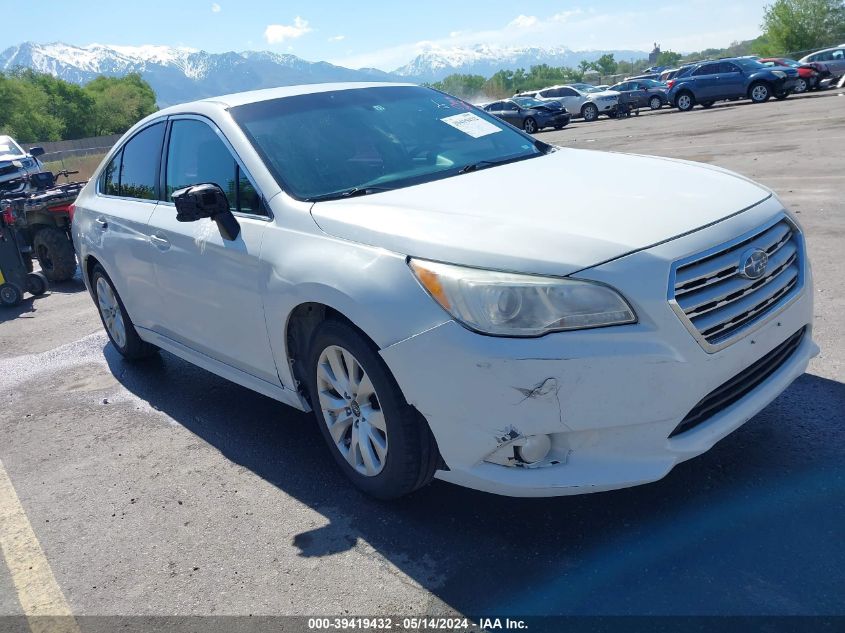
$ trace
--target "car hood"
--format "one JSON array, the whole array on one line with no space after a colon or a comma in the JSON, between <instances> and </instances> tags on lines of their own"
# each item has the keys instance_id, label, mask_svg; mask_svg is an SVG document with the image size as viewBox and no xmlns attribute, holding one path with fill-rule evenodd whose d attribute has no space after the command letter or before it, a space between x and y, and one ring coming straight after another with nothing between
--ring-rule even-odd
<instances>
[{"instance_id":1,"label":"car hood","mask_svg":"<svg viewBox=\"0 0 845 633\"><path fill-rule=\"evenodd\" d=\"M493 269L544 274L565 275L690 232L755 205L771 195L768 190L740 176L715 167L662 158L582 150L562 149L548 155L387 192L356 198L315 203L310 211L317 225L329 235L416 257ZM660 194L642 183L661 182Z\"/></svg>"}]
</instances>

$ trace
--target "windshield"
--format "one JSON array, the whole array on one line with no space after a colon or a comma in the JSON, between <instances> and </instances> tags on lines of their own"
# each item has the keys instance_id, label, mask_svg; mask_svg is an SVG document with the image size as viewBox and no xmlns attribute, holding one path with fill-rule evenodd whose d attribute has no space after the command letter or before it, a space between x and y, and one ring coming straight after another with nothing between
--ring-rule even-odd
<instances>
[{"instance_id":1,"label":"windshield","mask_svg":"<svg viewBox=\"0 0 845 633\"><path fill-rule=\"evenodd\" d=\"M735 59L734 62L746 70L757 70L767 68L763 64L755 60L749 59Z\"/></svg>"},{"instance_id":2,"label":"windshield","mask_svg":"<svg viewBox=\"0 0 845 633\"><path fill-rule=\"evenodd\" d=\"M23 151L9 136L0 136L0 158L11 157L18 157L25 153Z\"/></svg>"},{"instance_id":3,"label":"windshield","mask_svg":"<svg viewBox=\"0 0 845 633\"><path fill-rule=\"evenodd\" d=\"M520 106L524 108L531 108L539 106L547 106L548 104L534 98L528 97L519 97L517 98L511 99Z\"/></svg>"},{"instance_id":4,"label":"windshield","mask_svg":"<svg viewBox=\"0 0 845 633\"><path fill-rule=\"evenodd\" d=\"M542 155L547 147L488 114L458 99L432 89L414 86L380 86L300 95L253 103L234 108L230 111L282 188L295 197L304 200L324 199L397 188L464 173L473 169Z\"/></svg>"},{"instance_id":5,"label":"windshield","mask_svg":"<svg viewBox=\"0 0 845 633\"><path fill-rule=\"evenodd\" d=\"M602 90L596 87L589 84L581 83L577 83L573 84L570 84L570 86L582 92L589 93L602 92Z\"/></svg>"}]
</instances>

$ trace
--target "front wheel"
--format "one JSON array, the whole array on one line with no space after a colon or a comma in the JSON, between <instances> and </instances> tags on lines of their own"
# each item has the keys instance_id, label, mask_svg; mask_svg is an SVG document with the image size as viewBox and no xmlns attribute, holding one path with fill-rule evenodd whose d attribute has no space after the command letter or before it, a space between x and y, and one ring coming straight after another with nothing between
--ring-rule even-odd
<instances>
[{"instance_id":1,"label":"front wheel","mask_svg":"<svg viewBox=\"0 0 845 633\"><path fill-rule=\"evenodd\" d=\"M749 97L753 103L762 103L769 100L771 96L771 90L767 84L760 82L752 85L749 91Z\"/></svg>"},{"instance_id":2,"label":"front wheel","mask_svg":"<svg viewBox=\"0 0 845 633\"><path fill-rule=\"evenodd\" d=\"M582 109L582 115L585 121L590 122L594 121L599 118L599 113L598 109L596 105L591 103L587 103Z\"/></svg>"},{"instance_id":3,"label":"front wheel","mask_svg":"<svg viewBox=\"0 0 845 633\"><path fill-rule=\"evenodd\" d=\"M527 117L523 123L523 129L526 133L531 134L536 133L538 129L536 121L531 117Z\"/></svg>"},{"instance_id":4,"label":"front wheel","mask_svg":"<svg viewBox=\"0 0 845 633\"><path fill-rule=\"evenodd\" d=\"M661 99L657 96L653 96L649 101L649 106L651 110L659 110L663 104Z\"/></svg>"},{"instance_id":5,"label":"front wheel","mask_svg":"<svg viewBox=\"0 0 845 633\"><path fill-rule=\"evenodd\" d=\"M310 400L321 431L337 464L354 485L371 496L382 499L401 497L427 484L433 476L438 456L436 445L425 421L416 410L407 403L400 389L372 343L350 324L335 320L327 320L320 324L314 334L308 363Z\"/></svg>"},{"instance_id":6,"label":"front wheel","mask_svg":"<svg viewBox=\"0 0 845 633\"><path fill-rule=\"evenodd\" d=\"M123 357L132 360L148 357L156 353L158 348L142 340L139 336L113 284L99 263L94 269L91 280L94 296L103 325L112 344Z\"/></svg>"},{"instance_id":7,"label":"front wheel","mask_svg":"<svg viewBox=\"0 0 845 633\"><path fill-rule=\"evenodd\" d=\"M799 78L794 92L798 94L806 92L811 89L808 80L804 78Z\"/></svg>"}]
</instances>

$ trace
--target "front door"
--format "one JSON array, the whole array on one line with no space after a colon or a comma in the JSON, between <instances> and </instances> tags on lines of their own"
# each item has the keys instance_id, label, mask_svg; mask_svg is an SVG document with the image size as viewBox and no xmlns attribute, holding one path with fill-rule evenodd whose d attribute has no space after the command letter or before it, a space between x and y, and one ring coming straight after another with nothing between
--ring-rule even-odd
<instances>
[{"instance_id":1,"label":"front door","mask_svg":"<svg viewBox=\"0 0 845 633\"><path fill-rule=\"evenodd\" d=\"M150 247L156 251L155 273L161 300L161 308L155 331L194 350L276 385L279 381L269 344L262 297L270 271L260 258L263 237L270 222L256 188L217 128L209 120L199 117L171 118L163 174L164 200L157 206L150 221ZM223 238L215 222L207 218L193 222L178 222L171 196L174 191L187 186L201 183L215 183L224 190L242 230L233 242Z\"/></svg>"}]
</instances>

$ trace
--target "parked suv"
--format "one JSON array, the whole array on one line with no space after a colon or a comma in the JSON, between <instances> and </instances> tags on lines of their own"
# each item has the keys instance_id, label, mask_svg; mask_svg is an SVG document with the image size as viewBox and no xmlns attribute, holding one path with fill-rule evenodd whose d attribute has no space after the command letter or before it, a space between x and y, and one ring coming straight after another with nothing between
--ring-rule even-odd
<instances>
[{"instance_id":1,"label":"parked suv","mask_svg":"<svg viewBox=\"0 0 845 633\"><path fill-rule=\"evenodd\" d=\"M798 71L793 68L768 68L755 60L747 58L733 58L712 61L706 61L691 65L685 72L679 72L677 76L669 82L669 100L681 111L691 110L697 103L708 109L715 101L747 97L754 103L766 102L772 96L783 100L797 87Z\"/></svg>"},{"instance_id":2,"label":"parked suv","mask_svg":"<svg viewBox=\"0 0 845 633\"><path fill-rule=\"evenodd\" d=\"M312 410L334 460L356 486L383 499L410 493L434 477L478 489L513 496L550 496L607 490L661 479L677 464L707 450L761 410L803 372L817 348L812 339L813 287L801 227L770 190L720 168L669 159L552 147L476 108L433 89L410 85L373 83L292 86L219 97L161 110L135 125L114 147L76 201L73 231L84 277L114 349L131 360L163 350L302 411ZM658 204L642 192L644 182L661 182L661 196L683 204ZM295 445L296 427L285 439Z\"/></svg>"},{"instance_id":3,"label":"parked suv","mask_svg":"<svg viewBox=\"0 0 845 633\"><path fill-rule=\"evenodd\" d=\"M21 148L12 137L0 134L0 198L5 193L16 193L25 190L28 186L28 176L42 172L43 166L37 157L44 154L44 149L40 147L34 147L26 151Z\"/></svg>"}]
</instances>

